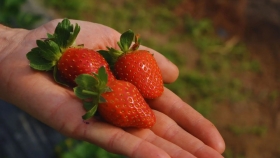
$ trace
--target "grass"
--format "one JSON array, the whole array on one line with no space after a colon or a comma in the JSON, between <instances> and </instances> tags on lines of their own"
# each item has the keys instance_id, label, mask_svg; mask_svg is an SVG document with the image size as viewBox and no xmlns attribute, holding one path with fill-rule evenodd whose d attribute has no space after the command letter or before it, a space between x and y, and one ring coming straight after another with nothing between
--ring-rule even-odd
<instances>
[{"instance_id":1,"label":"grass","mask_svg":"<svg viewBox=\"0 0 280 158\"><path fill-rule=\"evenodd\" d=\"M91 144L87 142L74 140L69 138L70 139L67 139L60 144L57 145L55 149L56 155L57 157L62 158L86 158L90 157L99 158L124 158L123 156L115 154L110 153L103 149L95 145Z\"/></svg>"},{"instance_id":2,"label":"grass","mask_svg":"<svg viewBox=\"0 0 280 158\"><path fill-rule=\"evenodd\" d=\"M226 149L223 155L224 155L225 158L245 158L247 157L243 155L245 154L237 154L235 153L231 150L230 149Z\"/></svg>"},{"instance_id":3,"label":"grass","mask_svg":"<svg viewBox=\"0 0 280 158\"><path fill-rule=\"evenodd\" d=\"M229 129L233 134L238 135L249 135L264 136L267 132L267 127L263 126L249 126L243 127L235 125L231 125L229 128Z\"/></svg>"}]
</instances>

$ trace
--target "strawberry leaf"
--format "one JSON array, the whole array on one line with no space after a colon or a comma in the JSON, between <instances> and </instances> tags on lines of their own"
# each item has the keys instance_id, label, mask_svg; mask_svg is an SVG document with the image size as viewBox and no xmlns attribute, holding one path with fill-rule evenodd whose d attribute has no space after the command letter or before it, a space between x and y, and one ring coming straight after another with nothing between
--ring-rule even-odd
<instances>
[{"instance_id":1,"label":"strawberry leaf","mask_svg":"<svg viewBox=\"0 0 280 158\"><path fill-rule=\"evenodd\" d=\"M35 47L37 48L33 48L29 53L28 52L26 56L27 58L30 62L30 67L32 67L34 69L43 71L47 71L51 70L56 63L52 61L46 60L46 59L42 57L42 52L40 48L39 47Z\"/></svg>"},{"instance_id":2,"label":"strawberry leaf","mask_svg":"<svg viewBox=\"0 0 280 158\"><path fill-rule=\"evenodd\" d=\"M105 50L98 50L97 52L101 55L102 55L105 60L107 61L110 66L114 64L113 56L109 54L109 51ZM108 49L110 49L109 47Z\"/></svg>"},{"instance_id":3,"label":"strawberry leaf","mask_svg":"<svg viewBox=\"0 0 280 158\"><path fill-rule=\"evenodd\" d=\"M80 30L80 27L77 23L74 28L74 31L70 33L70 36L68 40L67 41L67 47L72 46L74 43L76 39L78 34L79 34Z\"/></svg>"},{"instance_id":4,"label":"strawberry leaf","mask_svg":"<svg viewBox=\"0 0 280 158\"><path fill-rule=\"evenodd\" d=\"M133 41L134 37L135 36L133 31L131 30L129 30L125 32L121 35L120 40L120 42L118 42L119 47L120 47L123 52L128 52L131 45Z\"/></svg>"},{"instance_id":5,"label":"strawberry leaf","mask_svg":"<svg viewBox=\"0 0 280 158\"><path fill-rule=\"evenodd\" d=\"M92 76L88 74L82 74L80 75L75 78L75 83L76 81L77 85L83 89L87 90L97 87L98 83L98 81Z\"/></svg>"},{"instance_id":6,"label":"strawberry leaf","mask_svg":"<svg viewBox=\"0 0 280 158\"><path fill-rule=\"evenodd\" d=\"M83 102L83 107L88 111L92 109L94 105L95 107L96 105L91 102L85 102L87 101Z\"/></svg>"},{"instance_id":7,"label":"strawberry leaf","mask_svg":"<svg viewBox=\"0 0 280 158\"><path fill-rule=\"evenodd\" d=\"M51 34L47 33L48 40L49 38L50 40L56 38Z\"/></svg>"},{"instance_id":8,"label":"strawberry leaf","mask_svg":"<svg viewBox=\"0 0 280 158\"><path fill-rule=\"evenodd\" d=\"M54 41L63 49L65 49L71 46L74 42L80 30L80 26L77 24L76 23L75 27L72 25L68 19L63 19L62 22L59 22L55 30L55 32L53 35L49 35L47 36L52 38L50 39Z\"/></svg>"},{"instance_id":9,"label":"strawberry leaf","mask_svg":"<svg viewBox=\"0 0 280 158\"><path fill-rule=\"evenodd\" d=\"M107 102L105 98L101 96L99 98L99 103L103 103Z\"/></svg>"},{"instance_id":10,"label":"strawberry leaf","mask_svg":"<svg viewBox=\"0 0 280 158\"><path fill-rule=\"evenodd\" d=\"M108 80L108 76L106 70L104 66L100 67L102 68L99 68L97 76L98 76L98 79L100 83L100 85L103 89L103 86L105 88L107 84Z\"/></svg>"},{"instance_id":11,"label":"strawberry leaf","mask_svg":"<svg viewBox=\"0 0 280 158\"><path fill-rule=\"evenodd\" d=\"M53 77L56 83L58 83L66 87L68 87L70 86L66 84L63 80L62 78L61 80L61 77L58 71L57 65L56 64L53 68Z\"/></svg>"},{"instance_id":12,"label":"strawberry leaf","mask_svg":"<svg viewBox=\"0 0 280 158\"><path fill-rule=\"evenodd\" d=\"M114 68L114 65L115 63L118 59L124 52L119 50L117 50L113 48L107 47L108 50L102 50L96 51L101 55L102 55L105 60L106 60L109 65L111 70L115 69Z\"/></svg>"},{"instance_id":13,"label":"strawberry leaf","mask_svg":"<svg viewBox=\"0 0 280 158\"><path fill-rule=\"evenodd\" d=\"M52 61L58 61L62 54L61 54L59 46L54 42L49 40L44 41L38 40L36 42L38 46L41 50L41 56L47 60Z\"/></svg>"},{"instance_id":14,"label":"strawberry leaf","mask_svg":"<svg viewBox=\"0 0 280 158\"><path fill-rule=\"evenodd\" d=\"M92 117L92 115L93 117L96 112L98 107L96 104L95 106L93 106L90 110L86 111L88 112L81 117L85 120L86 120Z\"/></svg>"}]
</instances>

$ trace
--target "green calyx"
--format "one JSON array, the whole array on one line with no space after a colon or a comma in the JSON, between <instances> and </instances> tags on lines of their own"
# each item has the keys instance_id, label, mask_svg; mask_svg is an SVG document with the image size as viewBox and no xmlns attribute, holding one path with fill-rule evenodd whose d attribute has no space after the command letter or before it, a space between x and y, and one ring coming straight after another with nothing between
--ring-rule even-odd
<instances>
[{"instance_id":1,"label":"green calyx","mask_svg":"<svg viewBox=\"0 0 280 158\"><path fill-rule=\"evenodd\" d=\"M88 119L93 116L96 112L98 107L98 104L106 102L106 100L100 95L104 93L112 91L107 85L108 81L108 76L106 72L105 67L101 67L98 71L98 73L96 74L91 75L87 74L82 74L78 76L74 81L78 84L77 85L74 89L74 91L75 95L83 101L83 104L84 108L88 111L81 117L85 120Z\"/></svg>"},{"instance_id":2,"label":"green calyx","mask_svg":"<svg viewBox=\"0 0 280 158\"><path fill-rule=\"evenodd\" d=\"M122 51L125 53L129 53L128 52L136 50L139 46L139 40L138 36L136 36L132 30L129 30L125 32L121 35L119 43L118 41L117 43L121 50ZM134 40L135 44L131 47L131 45ZM133 46L136 45L138 46L138 47Z\"/></svg>"},{"instance_id":3,"label":"green calyx","mask_svg":"<svg viewBox=\"0 0 280 158\"><path fill-rule=\"evenodd\" d=\"M80 27L77 23L74 27L67 18L61 21L63 22L58 23L58 24L53 35L49 34L47 34L48 38L43 40L38 40L36 41L37 47L33 48L30 52L27 53L27 58L30 62L30 67L37 70L43 71L47 71L51 70L56 66L57 62L58 61L65 50L74 44L76 38L80 30Z\"/></svg>"},{"instance_id":4,"label":"green calyx","mask_svg":"<svg viewBox=\"0 0 280 158\"><path fill-rule=\"evenodd\" d=\"M106 48L109 50L99 50L98 52L104 57L111 67L112 69L114 64L118 59L118 58L124 54L129 53L138 49L140 45L140 40L138 35L135 35L133 31L132 30L128 30L121 35L119 43L118 41L117 43L120 49L121 50L119 50L109 47ZM133 42L133 46L132 44Z\"/></svg>"}]
</instances>

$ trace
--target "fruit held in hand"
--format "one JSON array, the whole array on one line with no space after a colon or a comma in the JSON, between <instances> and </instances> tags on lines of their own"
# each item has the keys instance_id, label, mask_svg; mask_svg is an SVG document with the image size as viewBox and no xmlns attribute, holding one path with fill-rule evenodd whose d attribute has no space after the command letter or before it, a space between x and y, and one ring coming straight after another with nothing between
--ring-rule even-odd
<instances>
[{"instance_id":1,"label":"fruit held in hand","mask_svg":"<svg viewBox=\"0 0 280 158\"><path fill-rule=\"evenodd\" d=\"M74 47L66 49L63 53L57 63L57 68L63 80L72 85L75 85L74 81L77 76L81 74L87 74L96 73L100 67L105 66L106 68L107 73L111 75L109 75L109 80L111 81L115 79L115 78L109 68L108 64L102 56L98 53L96 51L85 48L72 48Z\"/></svg>"},{"instance_id":2,"label":"fruit held in hand","mask_svg":"<svg viewBox=\"0 0 280 158\"><path fill-rule=\"evenodd\" d=\"M115 80L107 83L107 75L105 71L104 67L101 67L97 74L93 76L85 74L79 75L76 80L78 86L73 89L77 97L84 100L84 107L89 111L82 118L87 119L91 117L98 111L102 118L106 120L106 121L119 127L127 127L148 128L152 127L155 123L156 120L153 112L143 98L136 87L132 84L128 82L120 80Z\"/></svg>"},{"instance_id":3,"label":"fruit held in hand","mask_svg":"<svg viewBox=\"0 0 280 158\"><path fill-rule=\"evenodd\" d=\"M76 24L75 28L68 19L64 19L63 21L58 24L53 35L48 34L48 38L44 40L37 40L36 42L38 47L32 49L27 55L30 62L30 66L34 69L44 71L53 70L53 74L54 78L57 82L71 86L75 85L74 81L77 76L81 74L90 74L94 72L96 73L100 67L104 66L108 75L110 81L115 79L115 78L109 68L108 64L102 56L97 52L93 50L85 48L81 46L75 46L74 42L81 28Z\"/></svg>"},{"instance_id":4,"label":"fruit held in hand","mask_svg":"<svg viewBox=\"0 0 280 158\"><path fill-rule=\"evenodd\" d=\"M59 83L69 86L76 86L73 91L77 97L83 100L83 106L87 111L85 115L83 115L83 119L89 119L98 111L104 120L119 127L128 127L149 128L153 126L156 120L155 115L142 96L137 88L131 83L124 81L115 79L109 67L110 66L101 54L93 50L85 48L80 45L75 45L74 42L81 28L77 25L73 26L68 19L65 19L58 24L53 35L49 34L47 39L36 41L37 47L32 49L26 56L30 62L30 67L37 70L44 71L53 71L53 78Z\"/></svg>"},{"instance_id":5,"label":"fruit held in hand","mask_svg":"<svg viewBox=\"0 0 280 158\"><path fill-rule=\"evenodd\" d=\"M161 72L153 55L149 51L145 50L137 50L140 45L139 41L139 37L134 35L134 33L130 30L121 35L120 42L117 43L122 50L116 50L112 48L108 48L108 51L103 51L105 50L97 51L102 54L111 66L117 79L124 80L130 82L136 86L139 90L143 97L149 99L153 99L158 97L162 94L164 90L163 85L163 81ZM133 39L135 43L131 46Z\"/></svg>"}]
</instances>

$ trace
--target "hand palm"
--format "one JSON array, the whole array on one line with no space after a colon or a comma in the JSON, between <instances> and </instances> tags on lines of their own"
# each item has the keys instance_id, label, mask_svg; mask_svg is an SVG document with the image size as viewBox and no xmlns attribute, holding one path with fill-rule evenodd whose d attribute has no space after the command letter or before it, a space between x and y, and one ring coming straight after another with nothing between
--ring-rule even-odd
<instances>
[{"instance_id":1,"label":"hand palm","mask_svg":"<svg viewBox=\"0 0 280 158\"><path fill-rule=\"evenodd\" d=\"M55 83L50 74L40 72L32 70L29 66L25 54L36 46L35 41L40 38L45 38L47 33L52 33L58 21L54 20L32 31L20 30L11 39L14 43L13 47L0 56L0 77L4 79L0 84L0 88L8 91L0 92L0 97L18 106L36 118L64 134L74 138L88 141L98 145L110 151L126 155L130 157L159 157L168 155L172 157L184 157L194 155L199 157L203 155L216 158L219 154L212 149L213 148L221 152L224 150L224 146L223 141L216 129L212 124L166 88L163 95L159 98L148 102L155 112L157 119L156 125L150 129L122 129L103 122L96 119L90 119L87 124L80 118L85 112L80 101L74 96L72 91ZM76 41L76 44L84 44L86 48L99 49L104 49L108 46L117 48L116 43L119 39L120 34L112 29L102 25L80 21L72 21L72 23L78 22L81 27L81 31ZM155 57L158 62L163 74L164 81L169 83L175 80L178 75L178 71L176 67L165 59L162 55L146 47L142 47L142 49L148 49L155 54ZM19 43L14 41L22 41Z\"/></svg>"}]
</instances>

